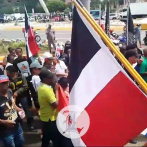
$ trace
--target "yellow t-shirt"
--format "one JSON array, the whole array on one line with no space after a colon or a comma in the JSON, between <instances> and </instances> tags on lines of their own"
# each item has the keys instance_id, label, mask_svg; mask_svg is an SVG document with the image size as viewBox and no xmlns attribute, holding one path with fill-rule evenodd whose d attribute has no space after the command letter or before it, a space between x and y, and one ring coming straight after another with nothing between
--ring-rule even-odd
<instances>
[{"instance_id":1,"label":"yellow t-shirt","mask_svg":"<svg viewBox=\"0 0 147 147\"><path fill-rule=\"evenodd\" d=\"M40 106L40 111L39 109L40 117L41 121L48 122L50 118L51 121L55 121L57 116L58 111L56 110L58 109L54 109L51 105L52 104L55 102L56 102L56 98L54 93L52 87L42 83L38 88L38 98Z\"/></svg>"}]
</instances>

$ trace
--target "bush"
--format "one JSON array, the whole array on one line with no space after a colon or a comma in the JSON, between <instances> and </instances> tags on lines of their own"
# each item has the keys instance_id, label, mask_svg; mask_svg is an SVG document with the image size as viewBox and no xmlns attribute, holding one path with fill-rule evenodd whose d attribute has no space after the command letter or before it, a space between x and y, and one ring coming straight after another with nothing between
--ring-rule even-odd
<instances>
[{"instance_id":1,"label":"bush","mask_svg":"<svg viewBox=\"0 0 147 147\"><path fill-rule=\"evenodd\" d=\"M4 55L8 53L8 48L11 47L15 49L18 48L22 48L23 52L25 53L26 52L25 43L23 42L9 42L0 40L0 54ZM43 52L48 51L48 45L43 45L39 46L42 53Z\"/></svg>"},{"instance_id":2,"label":"bush","mask_svg":"<svg viewBox=\"0 0 147 147\"><path fill-rule=\"evenodd\" d=\"M15 42L11 42L13 43L10 43L9 47L10 46L13 48L18 48L21 47L19 48L25 47L25 43L23 42L17 42L19 43Z\"/></svg>"}]
</instances>

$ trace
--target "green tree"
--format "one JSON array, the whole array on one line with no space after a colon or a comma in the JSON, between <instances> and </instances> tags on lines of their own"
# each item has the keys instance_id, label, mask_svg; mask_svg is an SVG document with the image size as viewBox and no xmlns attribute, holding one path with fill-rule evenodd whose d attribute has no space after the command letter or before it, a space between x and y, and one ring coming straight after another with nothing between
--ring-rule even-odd
<instances>
[{"instance_id":1,"label":"green tree","mask_svg":"<svg viewBox=\"0 0 147 147\"><path fill-rule=\"evenodd\" d=\"M47 1L46 5L47 3L47 8L48 8L50 12L57 12L58 11L63 12L65 8L65 3L63 1L59 0L53 0L51 1Z\"/></svg>"},{"instance_id":2,"label":"green tree","mask_svg":"<svg viewBox=\"0 0 147 147\"><path fill-rule=\"evenodd\" d=\"M66 5L66 8L72 9L72 2L68 2Z\"/></svg>"}]
</instances>

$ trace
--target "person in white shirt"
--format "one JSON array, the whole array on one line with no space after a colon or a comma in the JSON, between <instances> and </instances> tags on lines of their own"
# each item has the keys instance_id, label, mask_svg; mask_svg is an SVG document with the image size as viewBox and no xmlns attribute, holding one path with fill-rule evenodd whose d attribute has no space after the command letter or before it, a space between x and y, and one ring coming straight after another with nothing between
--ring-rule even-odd
<instances>
[{"instance_id":1,"label":"person in white shirt","mask_svg":"<svg viewBox=\"0 0 147 147\"><path fill-rule=\"evenodd\" d=\"M64 62L60 60L58 60L58 59L54 57L53 60L54 70L58 79L58 80L62 77L67 77L68 75L68 69Z\"/></svg>"}]
</instances>

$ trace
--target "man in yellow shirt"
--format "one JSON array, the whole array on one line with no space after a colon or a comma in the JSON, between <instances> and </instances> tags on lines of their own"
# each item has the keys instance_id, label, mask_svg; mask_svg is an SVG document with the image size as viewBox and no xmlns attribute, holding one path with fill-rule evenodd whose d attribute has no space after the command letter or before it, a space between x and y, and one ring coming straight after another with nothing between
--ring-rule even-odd
<instances>
[{"instance_id":1,"label":"man in yellow shirt","mask_svg":"<svg viewBox=\"0 0 147 147\"><path fill-rule=\"evenodd\" d=\"M61 146L60 142L61 136L61 135L57 128L56 123L56 119L58 111L57 110L58 105L58 101L56 98L51 85L54 83L54 79L55 75L56 74L52 73L46 69L42 69L40 75L41 83L39 87L38 88L38 98L40 106L40 112L39 110L40 115L40 119L41 119L43 125L42 126L42 131L43 135L42 140L42 147L48 147L50 139L51 140L52 140L54 146Z\"/></svg>"}]
</instances>

